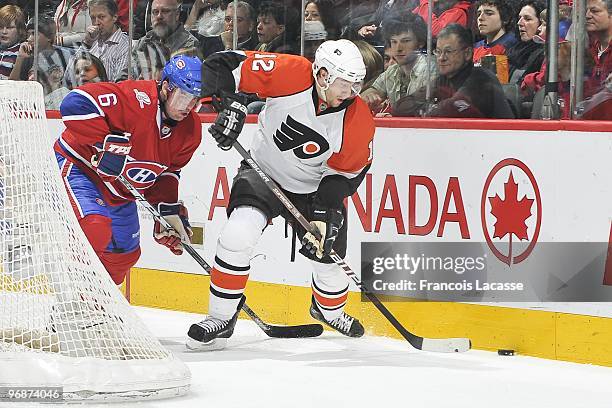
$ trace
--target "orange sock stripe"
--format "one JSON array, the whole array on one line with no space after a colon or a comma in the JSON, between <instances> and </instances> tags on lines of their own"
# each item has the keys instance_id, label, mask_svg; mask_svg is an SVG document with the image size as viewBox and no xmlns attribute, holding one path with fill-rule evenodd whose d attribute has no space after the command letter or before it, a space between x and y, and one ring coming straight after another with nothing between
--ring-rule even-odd
<instances>
[{"instance_id":1,"label":"orange sock stripe","mask_svg":"<svg viewBox=\"0 0 612 408\"><path fill-rule=\"evenodd\" d=\"M217 269L213 267L211 274L211 281L217 288L229 290L244 290L248 281L249 275L235 275L222 272Z\"/></svg>"},{"instance_id":2,"label":"orange sock stripe","mask_svg":"<svg viewBox=\"0 0 612 408\"><path fill-rule=\"evenodd\" d=\"M313 290L313 294L317 302L321 305L327 307L337 307L347 302L348 292L343 295L339 297L329 298L322 295Z\"/></svg>"}]
</instances>

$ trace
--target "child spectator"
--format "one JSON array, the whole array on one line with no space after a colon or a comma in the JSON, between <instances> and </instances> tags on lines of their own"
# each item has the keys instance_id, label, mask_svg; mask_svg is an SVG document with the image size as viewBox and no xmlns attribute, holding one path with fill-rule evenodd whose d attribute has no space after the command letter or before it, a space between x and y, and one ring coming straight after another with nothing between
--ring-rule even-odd
<instances>
[{"instance_id":1,"label":"child spectator","mask_svg":"<svg viewBox=\"0 0 612 408\"><path fill-rule=\"evenodd\" d=\"M86 52L81 51L76 53L74 60L74 64L71 65L77 86L92 82L107 82L108 78L102 62L96 57Z\"/></svg>"},{"instance_id":2,"label":"child spectator","mask_svg":"<svg viewBox=\"0 0 612 408\"><path fill-rule=\"evenodd\" d=\"M517 39L512 31L513 10L507 0L482 0L476 4L477 9L476 13L477 17L478 33L485 38L474 45L474 54L473 59L474 63L478 63L483 56L490 55L505 55L506 51L517 43Z\"/></svg>"},{"instance_id":3,"label":"child spectator","mask_svg":"<svg viewBox=\"0 0 612 408\"><path fill-rule=\"evenodd\" d=\"M39 72L48 72L52 66L59 66L63 75L73 54L74 50L56 46L54 42L56 38L56 34L54 21L49 17L40 16L38 22L38 49L39 53L38 60L38 67ZM32 18L27 24L27 40L21 43L19 49L18 56L10 76L11 80L27 80L28 76L33 64L34 36L34 21ZM62 85L65 87L71 87L72 83L68 81L66 77L62 77Z\"/></svg>"},{"instance_id":4,"label":"child spectator","mask_svg":"<svg viewBox=\"0 0 612 408\"><path fill-rule=\"evenodd\" d=\"M26 33L25 16L23 12L18 6L12 5L7 5L0 8L0 80L5 79L9 79L10 75L18 56L20 44L25 38Z\"/></svg>"}]
</instances>

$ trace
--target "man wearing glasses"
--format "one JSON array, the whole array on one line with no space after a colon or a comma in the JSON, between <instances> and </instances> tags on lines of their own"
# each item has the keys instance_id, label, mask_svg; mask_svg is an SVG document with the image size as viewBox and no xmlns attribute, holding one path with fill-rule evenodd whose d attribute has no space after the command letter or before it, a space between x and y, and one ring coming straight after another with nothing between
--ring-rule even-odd
<instances>
[{"instance_id":1,"label":"man wearing glasses","mask_svg":"<svg viewBox=\"0 0 612 408\"><path fill-rule=\"evenodd\" d=\"M153 42L165 46L171 51L184 50L193 50L197 52L200 47L200 43L194 36L184 29L182 22L180 20L180 11L182 0L153 0L151 8L151 21L152 29L143 37L138 42L135 49L145 49L145 43Z\"/></svg>"},{"instance_id":2,"label":"man wearing glasses","mask_svg":"<svg viewBox=\"0 0 612 408\"><path fill-rule=\"evenodd\" d=\"M458 24L451 24L440 31L437 40L437 46L434 52L440 74L434 99L435 103L428 112L427 116L454 117L514 118L516 117L505 95L500 82L493 73L485 69L473 66L472 60L473 52L472 32Z\"/></svg>"}]
</instances>

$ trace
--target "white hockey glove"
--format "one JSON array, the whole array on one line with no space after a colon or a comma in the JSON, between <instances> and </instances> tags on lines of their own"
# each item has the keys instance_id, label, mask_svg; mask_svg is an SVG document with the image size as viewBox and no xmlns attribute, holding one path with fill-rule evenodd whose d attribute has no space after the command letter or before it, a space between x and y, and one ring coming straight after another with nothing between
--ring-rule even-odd
<instances>
[{"instance_id":1,"label":"white hockey glove","mask_svg":"<svg viewBox=\"0 0 612 408\"><path fill-rule=\"evenodd\" d=\"M167 230L156 220L154 224L154 238L156 242L167 247L176 255L180 255L184 252L182 242L191 242L191 238L193 232L189 223L187 209L182 202L172 204L164 203L158 203L158 210L165 220L172 226L174 230Z\"/></svg>"},{"instance_id":2,"label":"white hockey glove","mask_svg":"<svg viewBox=\"0 0 612 408\"><path fill-rule=\"evenodd\" d=\"M310 224L317 228L321 234L321 239L317 240L312 233L307 232L302 239L302 250L313 256L313 255L320 259L328 255L331 251L334 243L344 222L343 216L341 210L328 208L314 207L312 214L312 220Z\"/></svg>"}]
</instances>

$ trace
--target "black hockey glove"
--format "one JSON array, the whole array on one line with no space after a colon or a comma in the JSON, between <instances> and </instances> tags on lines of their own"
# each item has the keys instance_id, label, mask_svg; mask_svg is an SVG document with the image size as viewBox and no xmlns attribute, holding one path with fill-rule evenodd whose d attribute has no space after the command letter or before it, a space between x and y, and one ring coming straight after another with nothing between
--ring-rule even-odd
<instances>
[{"instance_id":1,"label":"black hockey glove","mask_svg":"<svg viewBox=\"0 0 612 408\"><path fill-rule=\"evenodd\" d=\"M238 94L224 94L218 115L215 121L209 128L209 132L216 141L219 147L224 150L229 150L234 144L243 128L247 113L247 109L245 105L246 101L244 97Z\"/></svg>"},{"instance_id":2,"label":"black hockey glove","mask_svg":"<svg viewBox=\"0 0 612 408\"><path fill-rule=\"evenodd\" d=\"M330 253L344 221L343 215L341 210L337 209L326 208L315 205L311 215L311 225L317 228L321 234L321 239L317 240L312 233L307 232L302 239L302 250L311 255L321 259Z\"/></svg>"}]
</instances>

